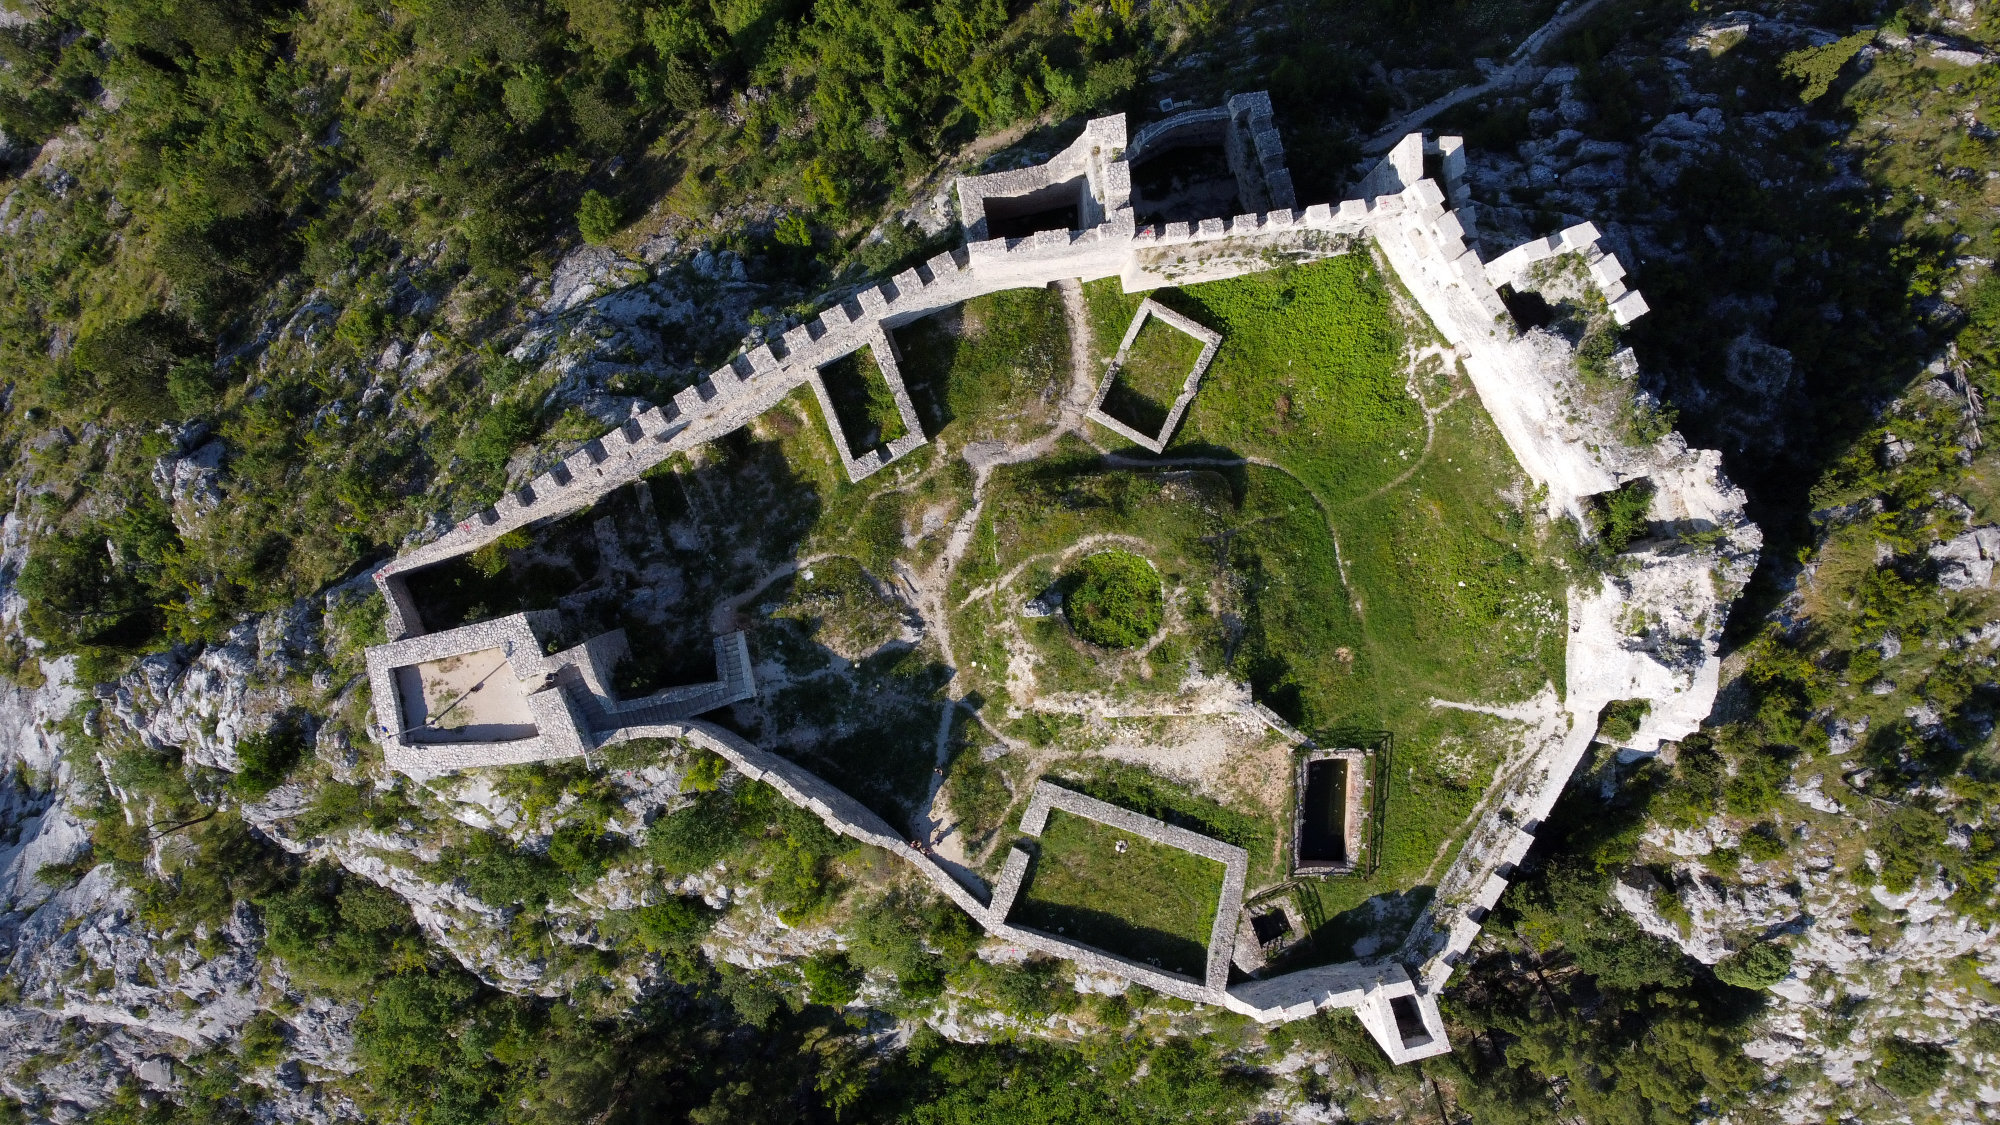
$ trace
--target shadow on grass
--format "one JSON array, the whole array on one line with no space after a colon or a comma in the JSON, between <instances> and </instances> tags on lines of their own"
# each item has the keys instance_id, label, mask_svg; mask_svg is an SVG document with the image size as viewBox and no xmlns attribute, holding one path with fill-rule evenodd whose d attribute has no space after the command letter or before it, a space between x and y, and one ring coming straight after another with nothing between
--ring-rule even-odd
<instances>
[{"instance_id":1,"label":"shadow on grass","mask_svg":"<svg viewBox=\"0 0 2000 1125\"><path fill-rule=\"evenodd\" d=\"M1202 944L1154 929L1137 926L1112 913L1092 909L1029 901L1024 896L1010 913L1009 921L1065 940L1074 941L1110 953L1199 980L1204 976L1207 951Z\"/></svg>"}]
</instances>

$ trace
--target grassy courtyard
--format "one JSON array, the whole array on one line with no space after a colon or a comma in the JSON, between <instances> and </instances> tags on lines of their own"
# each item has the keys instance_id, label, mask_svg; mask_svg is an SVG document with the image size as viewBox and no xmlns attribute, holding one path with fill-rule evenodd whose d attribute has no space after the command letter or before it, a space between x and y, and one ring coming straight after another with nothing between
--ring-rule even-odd
<instances>
[{"instance_id":1,"label":"grassy courtyard","mask_svg":"<svg viewBox=\"0 0 2000 1125\"><path fill-rule=\"evenodd\" d=\"M1052 811L1026 882L1008 920L1200 980L1204 971L1207 945L1221 893L1224 865L1072 814Z\"/></svg>"},{"instance_id":2,"label":"grassy courtyard","mask_svg":"<svg viewBox=\"0 0 2000 1125\"><path fill-rule=\"evenodd\" d=\"M864 347L822 369L820 375L851 454L857 457L902 438L907 432L886 377L874 357L872 348Z\"/></svg>"},{"instance_id":3,"label":"grassy courtyard","mask_svg":"<svg viewBox=\"0 0 2000 1125\"><path fill-rule=\"evenodd\" d=\"M1147 317L1116 375L1103 403L1104 412L1146 435L1159 433L1202 351L1202 342L1155 317Z\"/></svg>"},{"instance_id":4,"label":"grassy courtyard","mask_svg":"<svg viewBox=\"0 0 2000 1125\"><path fill-rule=\"evenodd\" d=\"M1213 362L1164 458L1110 442L1114 458L1069 434L1041 458L994 468L966 550L944 582L945 623L920 619L904 578L933 566L974 497L965 447L977 441L1027 442L1051 432L1069 379L1067 321L1055 290L1004 291L895 330L906 381L929 444L857 485L849 483L815 396L803 388L740 432L682 458L586 512L533 531L529 541L420 575L420 599L431 627L560 602L587 629L623 624L655 667L627 669L633 689L710 677L710 614L720 601L756 590L735 610L759 664L760 700L724 716L764 743L805 763L898 824L911 824L929 796L943 737L946 792L973 866L990 872L1004 852L1005 827L1037 775L1140 793L1140 806L1194 828L1215 824L1250 851L1253 886L1288 871L1290 777L1274 735L1241 719L1237 685L1328 744L1343 730L1394 732L1396 751L1376 872L1316 882L1312 914L1323 940L1301 949L1321 961L1398 938L1450 860L1514 735L1505 722L1431 702L1513 703L1563 681L1563 535L1531 512L1531 491L1462 373L1438 354L1419 355L1429 329L1408 319L1371 260L1360 254L1150 295L1224 336ZM1022 909L1098 909L1106 949L1138 932L1206 940L1205 922L1166 924L1099 896L1065 898L1064 835L1054 834ZM1030 616L1029 605L1084 589L1091 558L1123 558L1157 582L1085 594L1123 624L1092 639L1069 611ZM1085 286L1091 350L1108 361L1140 300L1109 282ZM1155 321L1145 364L1177 388L1199 343Z\"/></svg>"}]
</instances>

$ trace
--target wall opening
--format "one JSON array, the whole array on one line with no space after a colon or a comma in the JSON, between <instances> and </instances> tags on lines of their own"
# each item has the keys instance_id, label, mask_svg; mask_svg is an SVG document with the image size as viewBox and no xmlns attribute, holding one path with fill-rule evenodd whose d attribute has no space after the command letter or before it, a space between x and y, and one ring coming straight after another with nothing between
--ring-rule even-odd
<instances>
[{"instance_id":1,"label":"wall opening","mask_svg":"<svg viewBox=\"0 0 2000 1125\"><path fill-rule=\"evenodd\" d=\"M1350 762L1343 758L1324 758L1306 763L1306 780L1301 798L1302 818L1297 860L1300 865L1346 865L1349 861L1346 817Z\"/></svg>"},{"instance_id":2,"label":"wall opening","mask_svg":"<svg viewBox=\"0 0 2000 1125\"><path fill-rule=\"evenodd\" d=\"M1390 1007L1396 1021L1398 1033L1405 1047L1420 1046L1429 1042L1431 1037L1423 1021L1416 999L1411 996L1399 996L1390 999Z\"/></svg>"},{"instance_id":3,"label":"wall opening","mask_svg":"<svg viewBox=\"0 0 2000 1125\"><path fill-rule=\"evenodd\" d=\"M1251 921L1254 934L1260 946L1267 945L1291 932L1291 926L1283 911L1274 909L1254 916Z\"/></svg>"},{"instance_id":4,"label":"wall opening","mask_svg":"<svg viewBox=\"0 0 2000 1125\"><path fill-rule=\"evenodd\" d=\"M988 238L1024 238L1043 231L1078 229L1082 218L1082 200L1089 189L1087 177L1081 175L1013 197L988 196L983 199Z\"/></svg>"},{"instance_id":5,"label":"wall opening","mask_svg":"<svg viewBox=\"0 0 2000 1125\"><path fill-rule=\"evenodd\" d=\"M1546 327L1555 320L1555 310L1539 293L1517 291L1510 285L1502 285L1497 292L1510 315L1522 331Z\"/></svg>"}]
</instances>

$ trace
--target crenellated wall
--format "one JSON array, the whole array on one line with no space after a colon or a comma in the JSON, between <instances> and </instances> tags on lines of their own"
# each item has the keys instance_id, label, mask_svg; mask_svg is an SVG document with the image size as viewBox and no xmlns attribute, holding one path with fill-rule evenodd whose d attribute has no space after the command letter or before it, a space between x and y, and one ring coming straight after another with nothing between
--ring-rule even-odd
<instances>
[{"instance_id":1,"label":"crenellated wall","mask_svg":"<svg viewBox=\"0 0 2000 1125\"><path fill-rule=\"evenodd\" d=\"M429 772L585 752L584 739L682 738L716 752L843 834L888 850L909 862L996 938L1267 1022L1302 1018L1327 1007L1352 1008L1396 1063L1449 1051L1436 999L1592 741L1598 710L1621 691L1655 692L1657 709L1642 728L1648 738L1678 737L1712 707L1716 681L1715 632L1760 543L1712 452L1690 450L1675 435L1644 450L1575 427L1566 396L1575 356L1547 333L1517 333L1497 292L1542 258L1578 253L1621 325L1647 311L1593 227L1584 223L1484 263L1467 244L1462 141L1409 134L1359 184L1355 198L1297 209L1263 96L1241 95L1219 112L1244 143L1235 157L1257 162L1272 204L1258 213L1135 230L1123 116L1093 120L1075 143L1043 167L959 180L968 244L850 297L576 451L559 466L376 573L388 604L390 644L369 650L370 679L386 734L400 721L389 671L433 649L465 651L466 629L426 639L404 580L410 571L472 551L514 528L577 511L675 454L738 428L815 378L818 368L870 345L887 373L896 362L890 329L986 293L1071 279L1121 278L1127 291L1233 276L1372 244L1463 362L1481 400L1529 478L1547 490L1549 509L1581 513L1587 498L1640 475L1656 482L1655 519L1726 531L1727 543L1705 555L1662 543L1639 552L1637 572L1573 596L1564 713L1570 729L1495 784L1502 791L1442 879L1430 906L1393 957L1325 966L1224 988L1236 921L1218 916L1206 980L1195 982L1005 922L1028 865L1025 852L1011 853L989 900L857 801L798 765L708 723L584 715L566 691L536 691L538 739L489 746L399 747L391 766ZM1617 632L1615 609L1652 588L1667 590L1690 565L1717 578L1705 584L1693 661L1675 666ZM986 240L984 200L1065 184L1082 175L1088 229ZM748 654L717 650L723 679L748 692ZM516 674L559 674L563 660L524 654ZM1170 132L1167 122L1133 141L1138 151ZM469 626L518 643L510 624ZM1437 157L1444 184L1424 177L1425 155ZM1058 799L1061 789L1037 788L1043 814ZM849 458L850 478L880 469ZM846 447L837 422L821 400L837 445ZM601 652L568 662L575 675ZM1189 833L1204 848L1230 846Z\"/></svg>"}]
</instances>

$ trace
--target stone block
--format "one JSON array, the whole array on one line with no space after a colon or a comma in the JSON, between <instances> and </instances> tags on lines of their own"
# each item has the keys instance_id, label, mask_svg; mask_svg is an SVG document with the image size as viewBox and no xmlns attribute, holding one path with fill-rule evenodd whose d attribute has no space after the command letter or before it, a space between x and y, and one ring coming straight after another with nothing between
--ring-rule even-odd
<instances>
[{"instance_id":1,"label":"stone block","mask_svg":"<svg viewBox=\"0 0 2000 1125\"><path fill-rule=\"evenodd\" d=\"M1297 196L1289 169L1281 168L1266 172L1267 190L1271 204L1275 207L1288 209L1296 207Z\"/></svg>"},{"instance_id":2,"label":"stone block","mask_svg":"<svg viewBox=\"0 0 2000 1125\"><path fill-rule=\"evenodd\" d=\"M1593 223L1587 221L1562 230L1559 236L1561 249L1573 251L1583 251L1594 245L1601 236Z\"/></svg>"},{"instance_id":3,"label":"stone block","mask_svg":"<svg viewBox=\"0 0 2000 1125\"><path fill-rule=\"evenodd\" d=\"M1225 232L1224 223L1220 218L1200 220L1196 228L1196 236L1203 238L1221 238Z\"/></svg>"},{"instance_id":4,"label":"stone block","mask_svg":"<svg viewBox=\"0 0 2000 1125\"><path fill-rule=\"evenodd\" d=\"M1628 325L1649 311L1649 307L1640 293L1633 289L1611 304L1611 310L1617 323L1621 325Z\"/></svg>"},{"instance_id":5,"label":"stone block","mask_svg":"<svg viewBox=\"0 0 2000 1125\"><path fill-rule=\"evenodd\" d=\"M1626 270L1616 255L1607 253L1591 262L1588 267L1590 274L1599 286L1607 286L1625 276Z\"/></svg>"},{"instance_id":6,"label":"stone block","mask_svg":"<svg viewBox=\"0 0 2000 1125\"><path fill-rule=\"evenodd\" d=\"M1320 229L1330 228L1334 223L1332 205L1324 203L1309 205L1304 211L1304 225L1311 228Z\"/></svg>"}]
</instances>

